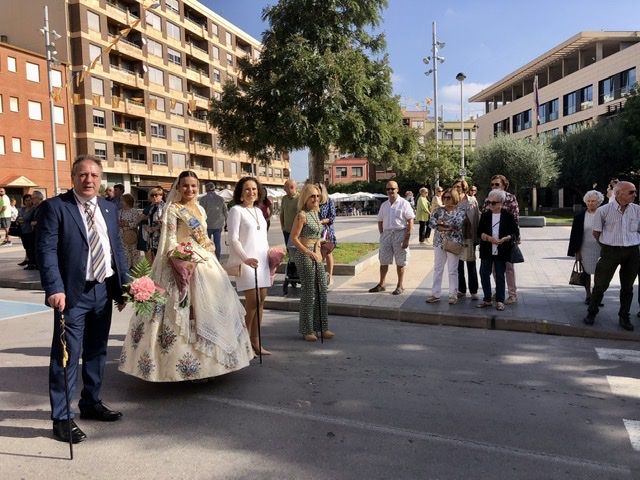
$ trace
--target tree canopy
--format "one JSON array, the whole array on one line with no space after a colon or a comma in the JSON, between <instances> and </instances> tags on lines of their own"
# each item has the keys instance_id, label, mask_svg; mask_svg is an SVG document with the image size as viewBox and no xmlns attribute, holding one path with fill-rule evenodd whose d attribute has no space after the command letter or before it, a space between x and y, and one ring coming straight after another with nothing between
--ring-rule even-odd
<instances>
[{"instance_id":1,"label":"tree canopy","mask_svg":"<svg viewBox=\"0 0 640 480\"><path fill-rule=\"evenodd\" d=\"M519 189L546 186L553 182L558 176L558 170L555 154L547 144L525 139L515 139L506 135L496 137L490 144L479 147L470 154L470 162L473 166L474 180L480 189L485 188L490 184L490 178L494 175L499 174L503 175L509 180L511 188L515 193Z\"/></svg>"},{"instance_id":2,"label":"tree canopy","mask_svg":"<svg viewBox=\"0 0 640 480\"><path fill-rule=\"evenodd\" d=\"M383 35L370 33L379 24L381 12L388 0L280 0L277 4L264 10L263 17L271 25L263 35L263 49L259 59L242 58L237 61L243 81L225 83L220 100L212 99L209 117L210 124L217 129L222 147L229 152L245 152L251 157L267 163L284 151L309 148L314 161L311 177L315 180L324 178L324 161L331 146L366 157L375 163L397 167L416 154L416 133L402 126L399 102L392 94L391 71L387 57L384 53L385 43Z\"/></svg>"}]
</instances>

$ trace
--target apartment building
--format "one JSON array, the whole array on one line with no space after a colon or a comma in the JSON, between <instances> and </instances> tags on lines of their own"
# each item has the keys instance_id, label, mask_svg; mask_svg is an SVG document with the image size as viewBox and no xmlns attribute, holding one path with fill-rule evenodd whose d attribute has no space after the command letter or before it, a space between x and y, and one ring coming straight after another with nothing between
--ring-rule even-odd
<instances>
[{"instance_id":1,"label":"apartment building","mask_svg":"<svg viewBox=\"0 0 640 480\"><path fill-rule=\"evenodd\" d=\"M543 54L472 97L471 102L485 102L485 114L478 118L478 145L489 143L497 134L507 134L519 138L539 137L546 138L571 131L618 114L623 107L625 98L637 80L637 73L640 68L640 31L621 31L617 32L581 32Z\"/></svg>"},{"instance_id":2,"label":"apartment building","mask_svg":"<svg viewBox=\"0 0 640 480\"><path fill-rule=\"evenodd\" d=\"M73 125L68 96L65 92L53 102L53 120L51 117L49 87L47 80L47 65L46 58L39 54L4 43L5 38L0 38L0 186L5 188L9 196L17 199L20 206L22 194L40 190L46 197L54 195L54 148L57 160L58 186L66 189L71 186L70 169L70 161L75 153L73 138ZM51 78L52 86L60 88L68 79L66 66L58 65L52 71ZM54 146L52 141L51 128L52 123L55 130L56 141Z\"/></svg>"},{"instance_id":3,"label":"apartment building","mask_svg":"<svg viewBox=\"0 0 640 480\"><path fill-rule=\"evenodd\" d=\"M462 139L464 137L465 149L472 150L476 144L476 133L477 127L475 118L465 119L462 123L462 129L460 120L444 120L440 117L438 136L439 142L444 145L449 145L460 148ZM418 140L422 145L426 140L435 138L435 121L433 116L428 116L428 112L424 110L411 111L402 109L403 121L403 125L417 130L419 134Z\"/></svg>"},{"instance_id":4,"label":"apartment building","mask_svg":"<svg viewBox=\"0 0 640 480\"><path fill-rule=\"evenodd\" d=\"M369 170L369 161L365 158L343 157L332 160L329 165L325 165L326 172L325 177L325 184L332 185L342 183L349 183L357 181L370 181Z\"/></svg>"},{"instance_id":5,"label":"apartment building","mask_svg":"<svg viewBox=\"0 0 640 480\"><path fill-rule=\"evenodd\" d=\"M51 28L67 34L57 42L59 58L67 53L74 73L69 87L75 115L75 137L78 152L88 152L104 159L104 183L124 183L126 190L146 189L159 184L167 189L182 169L192 168L203 182L212 181L220 186L232 185L244 175L255 174L265 185L280 186L289 176L289 157L285 155L267 167L256 165L245 155L231 155L221 149L216 132L210 128L206 119L210 98L219 98L225 81L241 82L236 60L242 57L259 58L260 42L195 0L162 0L157 2L132 0L63 0L49 6ZM0 19L0 33L7 31L12 43L42 41L33 18L41 19L44 0L31 0L19 12L7 11ZM24 23L19 30L11 25L17 21Z\"/></svg>"}]
</instances>

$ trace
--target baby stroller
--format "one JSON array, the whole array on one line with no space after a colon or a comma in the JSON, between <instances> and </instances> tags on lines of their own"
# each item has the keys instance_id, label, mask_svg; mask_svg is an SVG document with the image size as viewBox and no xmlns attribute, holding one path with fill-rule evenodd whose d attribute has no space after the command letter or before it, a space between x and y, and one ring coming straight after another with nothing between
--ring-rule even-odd
<instances>
[{"instance_id":1,"label":"baby stroller","mask_svg":"<svg viewBox=\"0 0 640 480\"><path fill-rule=\"evenodd\" d=\"M289 283L295 289L298 283L300 283L300 279L297 270L296 266L290 254L286 267L285 272L285 276L283 286L283 294L287 296Z\"/></svg>"}]
</instances>

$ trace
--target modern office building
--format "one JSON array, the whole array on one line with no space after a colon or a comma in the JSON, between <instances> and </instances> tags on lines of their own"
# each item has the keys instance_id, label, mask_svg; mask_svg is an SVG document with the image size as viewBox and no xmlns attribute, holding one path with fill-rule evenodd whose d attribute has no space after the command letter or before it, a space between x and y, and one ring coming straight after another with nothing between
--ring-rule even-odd
<instances>
[{"instance_id":1,"label":"modern office building","mask_svg":"<svg viewBox=\"0 0 640 480\"><path fill-rule=\"evenodd\" d=\"M478 118L478 145L489 143L497 134L508 134L517 138L540 137L545 138L572 131L617 114L623 107L625 98L637 80L637 72L640 67L640 31L622 31L618 32L581 32L509 74L502 79L470 98L471 102L485 102L485 114ZM537 101L536 96L536 78L537 82ZM536 126L536 115L539 120Z\"/></svg>"},{"instance_id":2,"label":"modern office building","mask_svg":"<svg viewBox=\"0 0 640 480\"><path fill-rule=\"evenodd\" d=\"M73 115L69 107L69 99L66 93L55 99L53 107L53 122L51 117L49 87L47 80L47 68L46 59L41 55L0 41L0 186L5 188L9 196L16 198L21 205L20 197L24 194L39 190L47 197L54 195L54 169L53 158L54 147L56 152L59 188L67 188L71 185L70 164L75 152L73 137ZM51 79L52 85L59 88L68 80L67 76L68 70L63 64L52 69ZM52 123L55 131L55 147L53 143L51 129Z\"/></svg>"},{"instance_id":3,"label":"modern office building","mask_svg":"<svg viewBox=\"0 0 640 480\"><path fill-rule=\"evenodd\" d=\"M289 160L287 154L267 167L257 165L244 155L230 155L221 149L216 132L210 128L206 119L210 98L219 96L226 81L242 82L236 62L241 57L259 58L261 46L259 42L200 3L193 0L162 0L157 2L132 0L61 0L49 3L50 28L64 35L56 44L59 59L69 58L73 78L67 88L74 107L76 151L92 153L104 159L105 183L124 183L127 190L135 191L157 185L167 188L184 168L192 168L203 182L212 181L222 187L233 184L244 175L255 174L266 185L280 186L289 175ZM43 48L44 42L38 30L42 25L44 0L29 0L19 8L1 7L0 30L12 44Z\"/></svg>"}]
</instances>

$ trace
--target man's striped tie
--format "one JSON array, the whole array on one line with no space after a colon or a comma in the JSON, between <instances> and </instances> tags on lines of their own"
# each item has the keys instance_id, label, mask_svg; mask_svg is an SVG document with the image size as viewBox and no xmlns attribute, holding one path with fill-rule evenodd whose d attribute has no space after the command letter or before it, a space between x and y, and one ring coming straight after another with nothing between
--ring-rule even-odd
<instances>
[{"instance_id":1,"label":"man's striped tie","mask_svg":"<svg viewBox=\"0 0 640 480\"><path fill-rule=\"evenodd\" d=\"M92 205L88 202L84 202L84 208L87 219L88 233L88 237L91 255L91 262L92 270L95 280L100 283L104 281L106 277L106 268L104 251L100 239L96 226L94 218L95 210L99 207L95 206L92 213Z\"/></svg>"}]
</instances>

